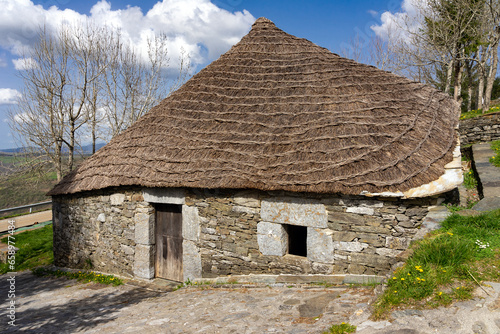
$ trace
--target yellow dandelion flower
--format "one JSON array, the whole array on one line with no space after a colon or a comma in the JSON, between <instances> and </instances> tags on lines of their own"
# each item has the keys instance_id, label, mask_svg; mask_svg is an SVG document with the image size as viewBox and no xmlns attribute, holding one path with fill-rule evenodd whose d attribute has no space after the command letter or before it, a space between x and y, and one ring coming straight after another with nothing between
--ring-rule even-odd
<instances>
[{"instance_id":1,"label":"yellow dandelion flower","mask_svg":"<svg viewBox=\"0 0 500 334\"><path fill-rule=\"evenodd\" d=\"M397 293L396 289L394 292L395 293Z\"/></svg>"},{"instance_id":2,"label":"yellow dandelion flower","mask_svg":"<svg viewBox=\"0 0 500 334\"><path fill-rule=\"evenodd\" d=\"M398 278L394 277L392 278L395 280Z\"/></svg>"},{"instance_id":3,"label":"yellow dandelion flower","mask_svg":"<svg viewBox=\"0 0 500 334\"><path fill-rule=\"evenodd\" d=\"M406 279L402 278L400 279L403 281Z\"/></svg>"},{"instance_id":4,"label":"yellow dandelion flower","mask_svg":"<svg viewBox=\"0 0 500 334\"><path fill-rule=\"evenodd\" d=\"M449 232L446 233L451 236L453 235L453 233Z\"/></svg>"},{"instance_id":5,"label":"yellow dandelion flower","mask_svg":"<svg viewBox=\"0 0 500 334\"><path fill-rule=\"evenodd\" d=\"M441 290L439 293L438 291L438 296L441 296L442 294Z\"/></svg>"}]
</instances>

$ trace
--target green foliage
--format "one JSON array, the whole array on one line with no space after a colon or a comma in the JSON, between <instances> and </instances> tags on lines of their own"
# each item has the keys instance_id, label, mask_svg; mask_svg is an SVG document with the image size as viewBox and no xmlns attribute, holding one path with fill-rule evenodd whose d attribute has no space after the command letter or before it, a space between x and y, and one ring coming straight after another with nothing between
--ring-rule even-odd
<instances>
[{"instance_id":1,"label":"green foliage","mask_svg":"<svg viewBox=\"0 0 500 334\"><path fill-rule=\"evenodd\" d=\"M444 221L441 229L435 232L430 236L413 245L414 253L402 267L395 271L392 278L388 281L386 290L376 302L373 317L377 319L387 317L392 309L403 305L407 306L434 307L450 304L453 300L463 300L471 298L474 285L474 277L478 280L500 280L498 269L500 262L500 209L477 216L461 216L454 214Z\"/></svg>"},{"instance_id":2,"label":"green foliage","mask_svg":"<svg viewBox=\"0 0 500 334\"><path fill-rule=\"evenodd\" d=\"M494 100L500 98L500 77L496 77L493 84L492 91L491 100Z\"/></svg>"},{"instance_id":3,"label":"green foliage","mask_svg":"<svg viewBox=\"0 0 500 334\"><path fill-rule=\"evenodd\" d=\"M464 210L470 209L478 202L476 201L468 201L466 206L462 206L454 204L445 204L445 205L450 212L455 213Z\"/></svg>"},{"instance_id":4,"label":"green foliage","mask_svg":"<svg viewBox=\"0 0 500 334\"><path fill-rule=\"evenodd\" d=\"M69 279L75 279L81 282L86 282L84 283L93 282L116 286L124 284L122 280L111 275L107 275L101 274L91 271L82 271L74 272L58 270L52 270L45 268L41 267L33 270L33 274L37 276L44 276L65 277Z\"/></svg>"},{"instance_id":5,"label":"green foliage","mask_svg":"<svg viewBox=\"0 0 500 334\"><path fill-rule=\"evenodd\" d=\"M499 167L500 167L500 140L495 141L491 142L491 148L495 153L496 154L489 159L489 160L494 166Z\"/></svg>"},{"instance_id":6,"label":"green foliage","mask_svg":"<svg viewBox=\"0 0 500 334\"><path fill-rule=\"evenodd\" d=\"M464 173L464 179L463 183L466 189L472 189L476 188L478 183L476 178L472 170L468 170L470 171Z\"/></svg>"},{"instance_id":7,"label":"green foliage","mask_svg":"<svg viewBox=\"0 0 500 334\"><path fill-rule=\"evenodd\" d=\"M463 178L464 176L464 180L463 183L466 189L472 189L476 188L478 183L474 173L473 170L468 170L470 171L465 172Z\"/></svg>"},{"instance_id":8,"label":"green foliage","mask_svg":"<svg viewBox=\"0 0 500 334\"><path fill-rule=\"evenodd\" d=\"M451 267L458 266L464 263L468 260L472 258L474 249L473 244L468 240L462 238L450 232L447 232L436 237L430 240L429 239L422 241L412 257L412 263L423 263L441 267Z\"/></svg>"},{"instance_id":9,"label":"green foliage","mask_svg":"<svg viewBox=\"0 0 500 334\"><path fill-rule=\"evenodd\" d=\"M15 259L15 271L20 271L30 269L39 266L49 265L53 262L52 239L52 225L48 225L42 228L28 231L14 235L15 240L11 238L11 242L14 242L14 246L20 250L16 252ZM4 274L11 271L8 264L1 263L0 266L0 274ZM7 245L8 242L8 237L5 237L0 240Z\"/></svg>"},{"instance_id":10,"label":"green foliage","mask_svg":"<svg viewBox=\"0 0 500 334\"><path fill-rule=\"evenodd\" d=\"M323 334L338 334L353 333L355 332L357 327L353 325L351 325L347 323L342 322L341 324L335 324L330 327L327 331L323 332Z\"/></svg>"},{"instance_id":11,"label":"green foliage","mask_svg":"<svg viewBox=\"0 0 500 334\"><path fill-rule=\"evenodd\" d=\"M463 120L481 116L485 114L491 113L498 112L500 111L500 105L493 105L495 106L491 106L489 110L483 112L483 110L482 109L472 110L469 112L462 113L460 117L460 120Z\"/></svg>"}]
</instances>

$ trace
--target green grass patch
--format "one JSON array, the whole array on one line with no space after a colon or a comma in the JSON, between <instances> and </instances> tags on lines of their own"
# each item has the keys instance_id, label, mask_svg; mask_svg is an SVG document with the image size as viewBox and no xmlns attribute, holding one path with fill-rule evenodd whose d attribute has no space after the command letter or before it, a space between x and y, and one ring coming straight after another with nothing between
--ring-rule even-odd
<instances>
[{"instance_id":1,"label":"green grass patch","mask_svg":"<svg viewBox=\"0 0 500 334\"><path fill-rule=\"evenodd\" d=\"M11 243L12 244L19 249L15 256L15 270L10 270L9 264L5 263L0 264L0 274L4 274L13 271L20 271L35 268L33 267L48 265L53 263L52 236L53 236L52 225L47 225L45 227L20 233L10 237ZM8 244L8 236L1 239L3 243Z\"/></svg>"},{"instance_id":2,"label":"green grass patch","mask_svg":"<svg viewBox=\"0 0 500 334\"><path fill-rule=\"evenodd\" d=\"M40 267L33 269L33 274L37 276L45 276L64 277L70 279L75 279L81 282L87 283L92 282L116 286L123 284L123 280L120 279L111 275L100 274L92 271L80 271L76 272L57 270L52 270Z\"/></svg>"},{"instance_id":3,"label":"green grass patch","mask_svg":"<svg viewBox=\"0 0 500 334\"><path fill-rule=\"evenodd\" d=\"M494 166L499 167L500 167L500 140L495 141L491 142L491 148L495 153L496 154L489 159L489 160Z\"/></svg>"},{"instance_id":4,"label":"green grass patch","mask_svg":"<svg viewBox=\"0 0 500 334\"><path fill-rule=\"evenodd\" d=\"M474 278L480 281L485 280L495 280L500 281L498 270L500 263L500 209L478 216L471 216L465 217L454 214L444 221L440 230L436 231L426 238L412 245L414 253L407 261L404 266L395 271L387 284L387 288L375 304L373 316L376 319L387 318L392 310L402 307L426 308L447 305L456 300L463 300L470 299L475 285Z\"/></svg>"},{"instance_id":5,"label":"green grass patch","mask_svg":"<svg viewBox=\"0 0 500 334\"><path fill-rule=\"evenodd\" d=\"M491 113L498 112L500 111L500 105L493 105L488 110L483 113L483 110L481 109L476 110L472 110L469 112L462 113L460 117L460 120L463 120L473 118L484 115L485 114Z\"/></svg>"},{"instance_id":6,"label":"green grass patch","mask_svg":"<svg viewBox=\"0 0 500 334\"><path fill-rule=\"evenodd\" d=\"M476 178L472 170L472 169L464 173L464 181L463 183L465 188L469 189L473 189L476 188L478 183Z\"/></svg>"},{"instance_id":7,"label":"green grass patch","mask_svg":"<svg viewBox=\"0 0 500 334\"><path fill-rule=\"evenodd\" d=\"M323 334L338 334L353 333L355 332L357 327L353 325L351 325L347 323L342 322L341 324L335 324L331 326L328 330L323 332Z\"/></svg>"}]
</instances>

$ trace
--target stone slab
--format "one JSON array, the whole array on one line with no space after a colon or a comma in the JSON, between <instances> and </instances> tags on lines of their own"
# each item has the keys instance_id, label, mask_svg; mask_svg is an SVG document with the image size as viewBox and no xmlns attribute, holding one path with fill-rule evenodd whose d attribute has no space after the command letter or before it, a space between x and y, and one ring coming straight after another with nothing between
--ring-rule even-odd
<instances>
[{"instance_id":1,"label":"stone slab","mask_svg":"<svg viewBox=\"0 0 500 334\"><path fill-rule=\"evenodd\" d=\"M115 206L122 205L125 200L125 194L119 193L115 193L117 194L112 194L110 197L110 201L112 206Z\"/></svg>"},{"instance_id":2,"label":"stone slab","mask_svg":"<svg viewBox=\"0 0 500 334\"><path fill-rule=\"evenodd\" d=\"M288 249L288 236L286 231L283 225L274 223L266 222L259 222L257 225L257 239L259 247L259 251L264 255L278 256L282 256L286 254Z\"/></svg>"},{"instance_id":3,"label":"stone slab","mask_svg":"<svg viewBox=\"0 0 500 334\"><path fill-rule=\"evenodd\" d=\"M145 188L143 192L144 201L152 203L175 204L185 204L185 193L183 189L173 188Z\"/></svg>"},{"instance_id":4,"label":"stone slab","mask_svg":"<svg viewBox=\"0 0 500 334\"><path fill-rule=\"evenodd\" d=\"M199 241L200 235L200 220L198 212L198 208L185 205L182 205L182 234L184 239L192 241Z\"/></svg>"},{"instance_id":5,"label":"stone slab","mask_svg":"<svg viewBox=\"0 0 500 334\"><path fill-rule=\"evenodd\" d=\"M488 211L494 210L500 208L500 197L488 197L490 198L485 197L476 204L472 209L474 210L483 212Z\"/></svg>"},{"instance_id":6,"label":"stone slab","mask_svg":"<svg viewBox=\"0 0 500 334\"><path fill-rule=\"evenodd\" d=\"M134 266L133 268L134 276L145 279L151 279L155 276L154 263L154 245L142 245L138 244L135 248L134 261Z\"/></svg>"},{"instance_id":7,"label":"stone slab","mask_svg":"<svg viewBox=\"0 0 500 334\"><path fill-rule=\"evenodd\" d=\"M202 272L201 255L197 246L195 242L188 240L183 240L183 281L189 280L193 280L197 278L202 278Z\"/></svg>"},{"instance_id":8,"label":"stone slab","mask_svg":"<svg viewBox=\"0 0 500 334\"><path fill-rule=\"evenodd\" d=\"M317 201L299 198L281 197L262 200L261 207L261 218L265 221L276 223L295 225L319 228L326 228L328 219L325 206Z\"/></svg>"},{"instance_id":9,"label":"stone slab","mask_svg":"<svg viewBox=\"0 0 500 334\"><path fill-rule=\"evenodd\" d=\"M307 258L312 261L323 263L334 263L334 242L332 236L334 233L334 231L327 229L318 229L309 227L307 230Z\"/></svg>"},{"instance_id":10,"label":"stone slab","mask_svg":"<svg viewBox=\"0 0 500 334\"><path fill-rule=\"evenodd\" d=\"M155 218L154 214L142 213L136 213L134 217L135 229L134 227L135 233L135 243L145 245L150 245L155 244Z\"/></svg>"}]
</instances>

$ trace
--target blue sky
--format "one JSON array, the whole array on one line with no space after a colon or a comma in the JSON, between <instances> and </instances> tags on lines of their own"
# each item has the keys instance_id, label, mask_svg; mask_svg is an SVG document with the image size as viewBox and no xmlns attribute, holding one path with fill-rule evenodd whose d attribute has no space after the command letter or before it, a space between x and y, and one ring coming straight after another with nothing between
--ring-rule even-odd
<instances>
[{"instance_id":1,"label":"blue sky","mask_svg":"<svg viewBox=\"0 0 500 334\"><path fill-rule=\"evenodd\" d=\"M99 23L116 23L138 43L140 38L138 32L144 29L156 30L164 30L172 40L172 51L182 46L190 53L197 71L226 51L246 33L255 19L264 16L271 20L281 29L293 35L307 39L338 54L356 34L369 38L375 35L371 27L376 26L382 27L385 20L394 13L405 10L405 4L413 0L387 0L327 1L313 0L307 1L289 0L186 0L141 1L133 0L114 0L86 1L64 0L33 1L27 0L0 0L0 63L0 150L18 146L10 132L7 120L7 111L15 107L14 99L22 88L22 83L16 75L22 53L34 40L34 32L37 26L50 23L55 26L61 22L76 22L88 17Z\"/></svg>"}]
</instances>

